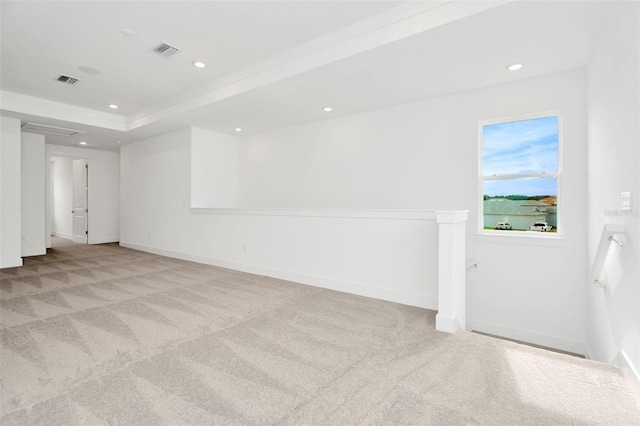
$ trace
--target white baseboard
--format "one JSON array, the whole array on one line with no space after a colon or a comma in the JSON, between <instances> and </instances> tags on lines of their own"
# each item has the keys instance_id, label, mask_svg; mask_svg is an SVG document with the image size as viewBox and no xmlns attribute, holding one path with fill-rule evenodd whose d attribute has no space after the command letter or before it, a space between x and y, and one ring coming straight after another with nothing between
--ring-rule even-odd
<instances>
[{"instance_id":1,"label":"white baseboard","mask_svg":"<svg viewBox=\"0 0 640 426\"><path fill-rule=\"evenodd\" d=\"M621 350L615 357L608 362L605 360L600 361L619 367L623 375L628 386L635 396L640 405L640 371L636 368L631 360L627 355L625 351ZM585 358L593 360L589 346L587 344Z\"/></svg>"},{"instance_id":2,"label":"white baseboard","mask_svg":"<svg viewBox=\"0 0 640 426\"><path fill-rule=\"evenodd\" d=\"M114 243L119 242L119 236L99 237L92 237L89 234L88 244L95 244ZM73 235L70 234L54 232L52 235L62 238L68 239L73 241Z\"/></svg>"},{"instance_id":3,"label":"white baseboard","mask_svg":"<svg viewBox=\"0 0 640 426\"><path fill-rule=\"evenodd\" d=\"M431 296L364 284L292 271L283 270L267 266L255 265L173 251L128 242L120 241L121 246L133 249L156 254L225 268L260 275L266 276L352 294L433 310L437 310L437 296Z\"/></svg>"},{"instance_id":4,"label":"white baseboard","mask_svg":"<svg viewBox=\"0 0 640 426\"><path fill-rule=\"evenodd\" d=\"M90 235L88 243L91 244L100 244L111 243L115 243L119 242L119 236L103 237L92 238Z\"/></svg>"},{"instance_id":5,"label":"white baseboard","mask_svg":"<svg viewBox=\"0 0 640 426\"><path fill-rule=\"evenodd\" d=\"M8 268L15 267L23 266L23 262L22 258L18 257L20 258L0 258L0 269L4 268Z\"/></svg>"},{"instance_id":6,"label":"white baseboard","mask_svg":"<svg viewBox=\"0 0 640 426\"><path fill-rule=\"evenodd\" d=\"M595 360L594 359L591 352L588 344L585 344L585 351L584 355L586 359L593 360Z\"/></svg>"},{"instance_id":7,"label":"white baseboard","mask_svg":"<svg viewBox=\"0 0 640 426\"><path fill-rule=\"evenodd\" d=\"M468 322L467 326L467 330L472 331L477 331L507 338L546 347L581 355L586 354L586 347L584 342L574 340L557 336L534 332L527 330L515 328L478 320L473 320Z\"/></svg>"},{"instance_id":8,"label":"white baseboard","mask_svg":"<svg viewBox=\"0 0 640 426\"><path fill-rule=\"evenodd\" d=\"M445 332L450 333L454 333L458 331L463 330L458 320L454 317L449 317L445 316L440 313L436 314L436 330Z\"/></svg>"},{"instance_id":9,"label":"white baseboard","mask_svg":"<svg viewBox=\"0 0 640 426\"><path fill-rule=\"evenodd\" d=\"M23 246L21 250L21 256L24 257L34 256L45 255L46 253L46 248L42 247L25 247Z\"/></svg>"},{"instance_id":10,"label":"white baseboard","mask_svg":"<svg viewBox=\"0 0 640 426\"><path fill-rule=\"evenodd\" d=\"M624 351L620 351L618 355L618 365L621 369L627 383L639 402L640 402L640 376L639 372L635 367L633 363Z\"/></svg>"}]
</instances>

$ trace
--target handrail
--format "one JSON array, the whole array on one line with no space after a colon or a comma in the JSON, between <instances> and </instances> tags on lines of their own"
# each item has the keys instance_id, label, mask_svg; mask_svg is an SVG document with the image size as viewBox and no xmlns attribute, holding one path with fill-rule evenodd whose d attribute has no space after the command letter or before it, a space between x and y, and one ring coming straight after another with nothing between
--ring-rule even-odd
<instances>
[{"instance_id":1,"label":"handrail","mask_svg":"<svg viewBox=\"0 0 640 426\"><path fill-rule=\"evenodd\" d=\"M594 284L604 288L606 288L607 284L601 280L601 275L608 252L612 241L622 247L624 246L623 242L618 240L613 236L618 235L623 235L626 231L625 224L605 224L602 233L598 246L591 273L591 276Z\"/></svg>"},{"instance_id":2,"label":"handrail","mask_svg":"<svg viewBox=\"0 0 640 426\"><path fill-rule=\"evenodd\" d=\"M467 259L467 260L465 264L465 269L471 269L469 268L474 267L477 269L479 261L479 259L477 258L476 258Z\"/></svg>"}]
</instances>

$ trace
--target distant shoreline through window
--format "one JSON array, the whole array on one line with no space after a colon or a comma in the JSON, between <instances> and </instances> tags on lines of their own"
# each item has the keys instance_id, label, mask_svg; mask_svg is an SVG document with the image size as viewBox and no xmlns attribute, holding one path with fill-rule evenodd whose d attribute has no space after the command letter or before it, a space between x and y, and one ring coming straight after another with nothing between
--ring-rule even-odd
<instances>
[{"instance_id":1,"label":"distant shoreline through window","mask_svg":"<svg viewBox=\"0 0 640 426\"><path fill-rule=\"evenodd\" d=\"M560 115L554 114L523 119L486 123L480 124L480 173L481 215L480 228L481 232L510 233L558 233L560 220L558 214L560 179L560 162L559 149L561 137Z\"/></svg>"}]
</instances>

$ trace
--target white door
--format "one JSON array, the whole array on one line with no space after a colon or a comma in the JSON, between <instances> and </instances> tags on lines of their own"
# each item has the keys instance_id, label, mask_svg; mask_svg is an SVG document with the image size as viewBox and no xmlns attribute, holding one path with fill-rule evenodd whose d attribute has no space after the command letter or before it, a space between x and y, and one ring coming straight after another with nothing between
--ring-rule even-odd
<instances>
[{"instance_id":1,"label":"white door","mask_svg":"<svg viewBox=\"0 0 640 426\"><path fill-rule=\"evenodd\" d=\"M73 208L72 212L73 216L73 241L76 243L82 243L86 244L88 241L88 225L87 221L88 211L87 203L88 185L87 176L88 167L86 159L72 160L73 178Z\"/></svg>"}]
</instances>

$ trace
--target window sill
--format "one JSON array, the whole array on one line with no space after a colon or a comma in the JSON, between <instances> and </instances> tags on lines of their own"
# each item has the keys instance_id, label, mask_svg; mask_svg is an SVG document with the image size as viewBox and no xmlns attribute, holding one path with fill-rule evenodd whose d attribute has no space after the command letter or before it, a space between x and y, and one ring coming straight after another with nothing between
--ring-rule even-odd
<instances>
[{"instance_id":1,"label":"window sill","mask_svg":"<svg viewBox=\"0 0 640 426\"><path fill-rule=\"evenodd\" d=\"M517 235L508 231L503 233L500 231L486 231L477 233L477 241L483 243L509 244L533 246L554 247L564 247L566 241L563 235L554 233L550 234L530 231L517 232Z\"/></svg>"}]
</instances>

